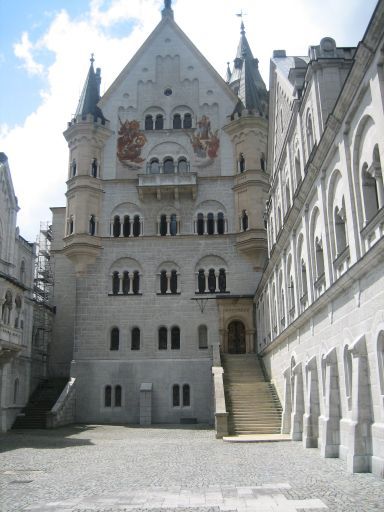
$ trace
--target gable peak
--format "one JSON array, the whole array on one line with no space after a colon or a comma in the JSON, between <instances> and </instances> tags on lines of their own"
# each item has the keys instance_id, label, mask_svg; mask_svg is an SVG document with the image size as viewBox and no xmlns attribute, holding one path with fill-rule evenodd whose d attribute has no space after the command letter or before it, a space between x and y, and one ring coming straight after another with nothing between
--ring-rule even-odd
<instances>
[{"instance_id":1,"label":"gable peak","mask_svg":"<svg viewBox=\"0 0 384 512\"><path fill-rule=\"evenodd\" d=\"M174 14L171 5L172 1L170 0L164 0L164 8L162 11L162 17L163 19L167 18L174 19Z\"/></svg>"}]
</instances>

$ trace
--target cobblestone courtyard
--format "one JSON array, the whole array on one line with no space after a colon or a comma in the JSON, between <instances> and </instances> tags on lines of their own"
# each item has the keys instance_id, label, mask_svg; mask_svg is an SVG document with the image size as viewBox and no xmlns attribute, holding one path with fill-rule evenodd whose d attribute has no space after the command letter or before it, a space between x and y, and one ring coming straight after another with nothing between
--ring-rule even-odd
<instances>
[{"instance_id":1,"label":"cobblestone courtyard","mask_svg":"<svg viewBox=\"0 0 384 512\"><path fill-rule=\"evenodd\" d=\"M84 511L210 512L235 511L282 512L314 510L346 511L353 512L384 511L384 481L369 474L348 474L344 462L338 459L321 459L318 449L304 450L298 442L256 443L226 443L215 439L213 430L198 428L137 428L122 426L76 426L50 431L16 431L0 435L0 511L4 512L28 510L41 511Z\"/></svg>"}]
</instances>

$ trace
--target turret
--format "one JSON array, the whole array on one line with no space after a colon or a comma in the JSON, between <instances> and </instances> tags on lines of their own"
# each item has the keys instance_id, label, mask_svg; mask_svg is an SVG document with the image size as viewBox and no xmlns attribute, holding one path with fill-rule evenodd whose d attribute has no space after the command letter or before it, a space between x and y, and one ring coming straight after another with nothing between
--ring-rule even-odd
<instances>
[{"instance_id":1,"label":"turret","mask_svg":"<svg viewBox=\"0 0 384 512\"><path fill-rule=\"evenodd\" d=\"M264 223L264 210L269 188L269 177L266 171L267 140L268 130L268 94L258 68L258 60L254 58L245 34L245 27L242 21L240 40L232 71L227 68L227 80L230 87L239 97L238 103L230 118L230 122L224 128L231 138L233 144L234 158L236 164L234 169L235 179L234 189L236 213L235 225L237 225L237 247L244 254L252 258L255 270L259 271L263 269L267 255L267 238Z\"/></svg>"},{"instance_id":2,"label":"turret","mask_svg":"<svg viewBox=\"0 0 384 512\"><path fill-rule=\"evenodd\" d=\"M99 253L101 246L99 223L101 208L103 170L101 164L102 151L105 144L112 132L109 128L109 124L98 105L100 97L100 69L94 70L93 65L94 60L92 54L90 67L74 118L69 123L64 135L68 143L69 149L69 159L67 189L66 228L64 239L64 252L75 265L77 274L83 272L88 264L93 262Z\"/></svg>"}]
</instances>

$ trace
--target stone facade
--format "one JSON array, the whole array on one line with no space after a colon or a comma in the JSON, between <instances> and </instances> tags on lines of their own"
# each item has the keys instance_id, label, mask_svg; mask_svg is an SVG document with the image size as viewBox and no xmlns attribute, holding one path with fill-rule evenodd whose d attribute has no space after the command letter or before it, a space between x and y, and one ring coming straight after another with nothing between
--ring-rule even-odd
<instances>
[{"instance_id":1,"label":"stone facade","mask_svg":"<svg viewBox=\"0 0 384 512\"><path fill-rule=\"evenodd\" d=\"M194 421L220 423L220 433L227 428L218 350L259 352L278 391L284 408L282 430L309 448L319 446L324 457L343 457L351 471L369 471L384 476L384 360L383 231L384 194L382 169L384 121L383 104L384 1L380 0L363 39L357 48L339 48L329 36L310 48L307 56L289 57L280 49L271 60L269 104L266 90L242 28L238 53L225 83L177 26L168 1L160 23L100 100L100 69L94 71L92 62L77 112L64 133L69 145L67 208L53 208L56 319L50 360L51 374L76 377L76 420L85 422L134 423ZM214 390L221 390L214 400Z\"/></svg>"},{"instance_id":2,"label":"stone facade","mask_svg":"<svg viewBox=\"0 0 384 512\"><path fill-rule=\"evenodd\" d=\"M32 297L34 262L34 244L30 244L20 236L19 230L16 226L17 213L19 209L14 191L7 157L4 153L0 153L0 302L1 307L0 328L0 431L5 431L10 428L15 418L27 402L30 392L32 345L33 306Z\"/></svg>"},{"instance_id":3,"label":"stone facade","mask_svg":"<svg viewBox=\"0 0 384 512\"><path fill-rule=\"evenodd\" d=\"M269 261L255 296L258 350L279 392L284 409L283 431L292 434L293 439L302 439L305 447L319 446L325 457L340 457L346 460L348 469L355 472L370 471L384 477L384 395L383 380L384 298L383 249L384 195L382 165L384 154L382 135L384 129L383 96L384 3L380 0L362 42L355 48L338 48L331 38L323 38L319 46L310 47L308 57L287 57L283 51L276 52L271 61L269 146L268 163L271 176L271 191L268 210Z\"/></svg>"}]
</instances>

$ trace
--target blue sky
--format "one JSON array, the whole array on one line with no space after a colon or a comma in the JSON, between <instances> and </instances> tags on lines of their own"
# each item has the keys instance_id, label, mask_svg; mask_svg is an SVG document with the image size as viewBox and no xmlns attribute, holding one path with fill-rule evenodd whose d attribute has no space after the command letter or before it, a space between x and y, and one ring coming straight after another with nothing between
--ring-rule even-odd
<instances>
[{"instance_id":1,"label":"blue sky","mask_svg":"<svg viewBox=\"0 0 384 512\"><path fill-rule=\"evenodd\" d=\"M65 206L64 197L68 155L62 132L75 109L88 68L90 52L94 52L97 66L102 68L102 91L109 86L160 20L161 0L0 0L0 71L2 78L0 82L0 150L8 154L15 190L21 207L18 218L22 233L26 238L34 240L41 220L50 220L49 206ZM243 9L248 39L254 54L259 58L262 75L268 84L269 59L274 49L285 48L290 55L306 55L309 44L318 44L322 36L333 36L339 46L355 46L362 37L376 4L376 0L275 0L271 2L258 2L250 0L173 0L176 21L220 74L224 75L227 61L234 59L239 37L239 20L234 14Z\"/></svg>"}]
</instances>

